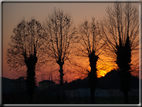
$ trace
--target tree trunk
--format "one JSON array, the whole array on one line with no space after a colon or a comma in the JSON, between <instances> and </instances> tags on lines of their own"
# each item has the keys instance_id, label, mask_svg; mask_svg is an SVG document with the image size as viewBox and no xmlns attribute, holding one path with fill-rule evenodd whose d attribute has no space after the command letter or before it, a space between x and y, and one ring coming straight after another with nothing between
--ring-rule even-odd
<instances>
[{"instance_id":1,"label":"tree trunk","mask_svg":"<svg viewBox=\"0 0 142 107\"><path fill-rule=\"evenodd\" d=\"M63 64L60 65L60 71L59 69L60 75L60 102L63 103L63 74L64 76L63 71Z\"/></svg>"},{"instance_id":2,"label":"tree trunk","mask_svg":"<svg viewBox=\"0 0 142 107\"><path fill-rule=\"evenodd\" d=\"M29 103L32 103L32 100L35 89L36 84L35 79L35 67L37 60L36 54L35 56L31 55L27 60L25 57L25 62L27 66L27 93L29 97L28 101L29 99Z\"/></svg>"},{"instance_id":3,"label":"tree trunk","mask_svg":"<svg viewBox=\"0 0 142 107\"><path fill-rule=\"evenodd\" d=\"M32 96L29 96L28 101L29 104L32 104L32 100L33 100Z\"/></svg>"},{"instance_id":4,"label":"tree trunk","mask_svg":"<svg viewBox=\"0 0 142 107\"><path fill-rule=\"evenodd\" d=\"M129 103L128 98L128 92L124 92L124 98L125 104L128 104Z\"/></svg>"},{"instance_id":5,"label":"tree trunk","mask_svg":"<svg viewBox=\"0 0 142 107\"><path fill-rule=\"evenodd\" d=\"M90 96L91 100L90 98L90 103L96 104L94 103L96 103L95 100L95 95L94 97L96 86L96 79L97 81L96 76L92 75L89 80L90 90L91 98Z\"/></svg>"},{"instance_id":6,"label":"tree trunk","mask_svg":"<svg viewBox=\"0 0 142 107\"><path fill-rule=\"evenodd\" d=\"M93 104L95 104L96 103L94 95L95 91L95 90L90 89L91 95L90 103Z\"/></svg>"},{"instance_id":7,"label":"tree trunk","mask_svg":"<svg viewBox=\"0 0 142 107\"><path fill-rule=\"evenodd\" d=\"M90 103L96 103L95 100L94 94L95 92L97 80L97 76L96 71L97 71L96 66L98 58L99 57L95 55L95 51L93 50L91 54L89 56L89 60L91 69L91 73L90 71L88 75L88 80L90 81L88 81L90 86L91 96Z\"/></svg>"},{"instance_id":8,"label":"tree trunk","mask_svg":"<svg viewBox=\"0 0 142 107\"><path fill-rule=\"evenodd\" d=\"M29 99L29 103L32 103L33 96L35 88L35 80L34 76L35 78L35 74L34 70L28 70L27 73L27 90L29 98L28 101Z\"/></svg>"},{"instance_id":9,"label":"tree trunk","mask_svg":"<svg viewBox=\"0 0 142 107\"><path fill-rule=\"evenodd\" d=\"M90 92L91 96L90 103L94 103L92 104L96 103L95 100L95 96L94 95L96 87L97 78L96 74L93 70L95 69L92 68L90 69L92 69L90 73L88 74L89 82L88 80L90 88ZM96 71L97 70L95 70L95 71Z\"/></svg>"}]
</instances>

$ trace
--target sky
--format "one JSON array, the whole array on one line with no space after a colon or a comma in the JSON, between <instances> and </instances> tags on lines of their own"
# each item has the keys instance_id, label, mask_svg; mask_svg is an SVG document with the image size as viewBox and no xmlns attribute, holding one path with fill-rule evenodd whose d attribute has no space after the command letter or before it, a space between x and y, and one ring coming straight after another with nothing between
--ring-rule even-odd
<instances>
[{"instance_id":1,"label":"sky","mask_svg":"<svg viewBox=\"0 0 142 107\"><path fill-rule=\"evenodd\" d=\"M10 37L12 34L13 30L23 19L27 21L29 21L33 18L34 18L42 23L43 23L48 16L48 15L52 13L55 7L58 9L58 8L62 10L66 13L70 14L73 20L74 26L78 26L80 24L85 20L91 20L93 16L95 19L99 21L102 20L106 13L106 8L109 6L113 6L113 3L3 3L3 16L2 14L3 20L3 34L2 38L3 44L2 43L3 49L2 51L3 55L3 73L3 77L11 78L12 79L14 78L12 74L9 70L6 59L6 52L9 46L8 45L9 41L10 43ZM40 72L38 77L37 75L38 81L41 81L41 76ZM70 80L74 79L71 77L70 77L66 77ZM139 4L134 4L138 9ZM57 74L59 75L58 72ZM75 80L75 77L74 78Z\"/></svg>"}]
</instances>

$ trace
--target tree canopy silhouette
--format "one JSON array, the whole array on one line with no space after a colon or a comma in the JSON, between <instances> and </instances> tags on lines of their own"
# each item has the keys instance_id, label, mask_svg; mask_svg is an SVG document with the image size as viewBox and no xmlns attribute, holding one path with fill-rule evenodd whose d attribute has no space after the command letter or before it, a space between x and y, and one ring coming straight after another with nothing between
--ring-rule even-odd
<instances>
[{"instance_id":1,"label":"tree canopy silhouette","mask_svg":"<svg viewBox=\"0 0 142 107\"><path fill-rule=\"evenodd\" d=\"M105 44L102 40L102 36L100 34L100 30L98 22L95 21L95 18L92 18L92 22L90 24L88 21L84 21L84 23L82 23L79 27L78 34L79 42L77 47L75 48L77 48L74 53L76 56L81 58L81 60L84 56L87 60L88 57L89 61L91 70L87 70L89 69L83 67L82 64L78 63L76 63L76 66L78 66L84 69L85 71L82 72L88 72L86 73L88 76L88 82L90 87L91 95L91 103L95 103L94 95L96 86L97 78L97 62L99 58L99 54L101 53L102 49L103 47L104 49Z\"/></svg>"},{"instance_id":2,"label":"tree canopy silhouette","mask_svg":"<svg viewBox=\"0 0 142 107\"><path fill-rule=\"evenodd\" d=\"M33 93L34 93L35 85L35 71L36 63L40 61L39 58L40 60L39 56L42 54L40 53L39 52L41 45L42 47L43 29L40 23L34 19L32 19L32 20L28 22L24 21L21 21L13 31L13 35L11 37L11 41L9 45L10 46L7 51L7 62L11 69L15 70L15 73L19 73L22 72L22 68L23 68L25 72L27 67L27 91L29 96L29 100L31 104Z\"/></svg>"},{"instance_id":3,"label":"tree canopy silhouette","mask_svg":"<svg viewBox=\"0 0 142 107\"><path fill-rule=\"evenodd\" d=\"M72 20L70 15L66 14L61 10L54 9L53 13L47 17L49 18L46 19L45 26L46 35L45 38L45 48L44 46L43 50L46 56L58 64L60 68L59 72L60 74L60 87L61 85L60 94L60 100L62 103L63 99L63 77L64 75L63 70L63 66L68 59L69 59L69 55L71 52L71 47L72 49L74 42L75 44L75 36L76 31L75 28L72 27Z\"/></svg>"},{"instance_id":4,"label":"tree canopy silhouette","mask_svg":"<svg viewBox=\"0 0 142 107\"><path fill-rule=\"evenodd\" d=\"M102 33L104 35L104 39L107 43L106 53L109 52L109 56L115 58L116 63L118 66L120 73L121 83L121 87L120 85L121 90L124 94L125 99L125 103L128 103L128 92L131 88L130 83L131 85L131 74L132 70L131 65L133 64L132 59L132 55L133 55L137 52L138 55L139 43L139 23L138 10L134 7L133 7L131 3L121 4L123 3L115 3L113 9L109 7L108 6L107 12L107 16L103 21L101 25ZM136 64L135 66L137 66Z\"/></svg>"}]
</instances>

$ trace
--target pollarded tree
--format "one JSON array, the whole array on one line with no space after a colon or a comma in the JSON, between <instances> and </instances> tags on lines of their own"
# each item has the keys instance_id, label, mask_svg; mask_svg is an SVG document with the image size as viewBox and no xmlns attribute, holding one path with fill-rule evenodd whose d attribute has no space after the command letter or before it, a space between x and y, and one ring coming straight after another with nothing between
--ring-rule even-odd
<instances>
[{"instance_id":1,"label":"pollarded tree","mask_svg":"<svg viewBox=\"0 0 142 107\"><path fill-rule=\"evenodd\" d=\"M42 45L42 43L43 29L40 23L34 19L32 19L32 20L28 22L24 21L20 22L17 26L13 31L13 35L11 37L11 41L9 45L9 47L7 51L7 62L11 69L12 69L16 72L14 73L21 73L23 69L25 72L27 67L27 92L29 96L29 103L31 103L35 87L35 69L37 61L39 63L40 59L39 56L41 55L41 51L39 54L39 51Z\"/></svg>"},{"instance_id":2,"label":"pollarded tree","mask_svg":"<svg viewBox=\"0 0 142 107\"><path fill-rule=\"evenodd\" d=\"M96 87L97 79L97 62L99 58L99 54L101 53L102 49L103 47L104 49L105 44L102 39L102 36L100 34L100 30L98 22L95 22L95 20L93 17L92 20L91 25L88 21L84 21L84 23L79 26L78 37L80 41L79 42L74 54L82 59L84 56L87 60L88 57L89 61L91 70L90 72L88 69L84 68L85 71L83 72L88 71L87 73L88 77L88 82L90 87L91 95L91 103L95 103L95 100L94 95ZM77 64L76 65L81 67L82 68L83 68L82 64L81 64L77 62Z\"/></svg>"},{"instance_id":3,"label":"pollarded tree","mask_svg":"<svg viewBox=\"0 0 142 107\"><path fill-rule=\"evenodd\" d=\"M76 40L75 37L76 36L75 34L76 32L74 28L72 28L72 21L71 16L70 16L66 14L61 10L59 10L55 9L52 15L49 15L49 16L44 24L45 24L46 37L45 46L43 49L44 52L47 57L54 61L59 65L60 69L59 71L60 75L60 100L62 103L63 99L63 74L64 76L63 70L63 66L66 60L68 60L69 56L69 55L71 52L72 47Z\"/></svg>"},{"instance_id":4,"label":"pollarded tree","mask_svg":"<svg viewBox=\"0 0 142 107\"><path fill-rule=\"evenodd\" d=\"M104 20L102 24L102 33L104 36L105 41L107 41L109 53L110 55L112 52L112 57L113 55L115 59L116 57L116 63L118 66L120 73L121 83L120 81L121 86L121 90L124 94L125 99L125 103L128 103L128 93L131 88L131 70L132 72L131 65L133 64L131 60L132 60L132 54L133 56L135 52L138 52L139 47L139 23L138 10L129 3L126 3L125 5L121 3L116 3L115 2L113 10L112 8L108 8L107 12L107 16Z\"/></svg>"}]
</instances>

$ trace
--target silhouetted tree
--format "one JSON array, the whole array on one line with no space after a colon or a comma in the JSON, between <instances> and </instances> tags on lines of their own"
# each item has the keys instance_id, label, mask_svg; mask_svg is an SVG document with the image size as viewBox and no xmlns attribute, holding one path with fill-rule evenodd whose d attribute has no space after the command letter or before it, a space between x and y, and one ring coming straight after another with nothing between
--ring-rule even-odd
<instances>
[{"instance_id":1,"label":"silhouetted tree","mask_svg":"<svg viewBox=\"0 0 142 107\"><path fill-rule=\"evenodd\" d=\"M63 102L63 77L64 75L63 70L63 66L66 60L68 60L69 57L68 57L71 52L71 50L70 50L73 45L72 45L75 41L75 29L71 27L72 25L72 21L71 16L70 16L66 14L61 10L58 10L56 8L51 16L50 14L46 21L45 26L46 34L46 39L45 47L43 49L46 54L45 55L50 58L58 64L60 68L59 72L60 74L60 101Z\"/></svg>"},{"instance_id":2,"label":"silhouetted tree","mask_svg":"<svg viewBox=\"0 0 142 107\"><path fill-rule=\"evenodd\" d=\"M90 71L86 69L85 71L89 71L87 72L88 78L88 82L90 87L91 95L91 103L95 103L94 93L95 93L97 78L97 62L99 58L99 54L101 53L101 49L104 48L105 44L101 39L102 39L102 36L100 34L99 24L97 22L96 23L94 18L92 18L92 21L90 25L88 22L89 21L84 21L84 22L79 28L79 32L78 34L80 42L78 43L78 47L75 53L76 56L77 54L77 56L82 58L85 57L89 59L90 67L91 67L91 71ZM78 65L81 66L83 65Z\"/></svg>"},{"instance_id":3,"label":"silhouetted tree","mask_svg":"<svg viewBox=\"0 0 142 107\"><path fill-rule=\"evenodd\" d=\"M108 8L107 12L107 16L104 20L102 24L102 33L104 36L105 41L107 41L107 46L109 47L105 49L109 50L109 55L114 57L116 59L116 63L118 66L120 72L119 72L121 80L120 83L121 84L120 88L123 93L124 93L125 103L129 103L128 100L128 93L131 88L131 71L132 73L131 67L132 62L131 60L133 54L135 54L131 52L135 51L134 52L138 51L139 39L139 23L138 18L139 20L138 13L138 12L136 8L131 5L133 4L127 3L124 5L120 3L115 3L114 5L114 9L110 8ZM111 54L112 52L112 56Z\"/></svg>"},{"instance_id":4,"label":"silhouetted tree","mask_svg":"<svg viewBox=\"0 0 142 107\"><path fill-rule=\"evenodd\" d=\"M34 19L33 19L29 22L23 21L18 24L16 28L14 28L13 33L13 35L11 37L11 43L8 45L10 46L8 50L7 51L7 63L9 64L10 68L18 72L22 72L21 69L23 66L24 68L22 69L26 69L25 66L27 67L27 78L26 76L27 82L27 92L29 96L29 103L31 103L36 83L35 82L35 69L38 58L37 57L42 53L39 53L40 48L42 45L42 41L43 29L40 23ZM38 55L37 53L38 51Z\"/></svg>"}]
</instances>

